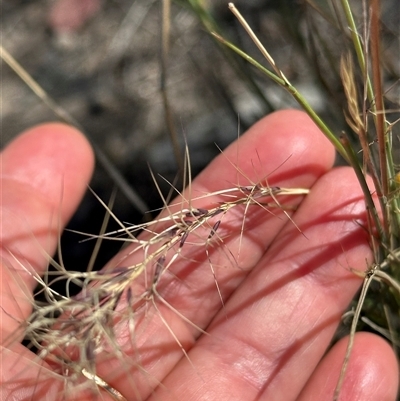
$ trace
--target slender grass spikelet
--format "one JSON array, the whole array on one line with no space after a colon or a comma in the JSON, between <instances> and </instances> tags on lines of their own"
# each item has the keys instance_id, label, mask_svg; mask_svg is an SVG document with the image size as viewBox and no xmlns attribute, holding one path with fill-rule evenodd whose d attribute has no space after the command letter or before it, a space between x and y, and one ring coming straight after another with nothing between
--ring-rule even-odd
<instances>
[{"instance_id":1,"label":"slender grass spikelet","mask_svg":"<svg viewBox=\"0 0 400 401\"><path fill-rule=\"evenodd\" d=\"M0 400L95 401L163 401L225 399L365 399L376 394L395 400L400 349L400 151L399 52L400 34L394 9L396 0L247 2L235 4L198 0L160 0L78 1L76 8L61 0L5 4L4 39L0 47L5 142L28 126L37 125L6 145L0 156ZM66 226L85 190L90 189L71 225ZM95 158L98 164L91 182L89 175ZM67 235L74 238L74 248L67 246ZM92 250L88 259L81 249L86 246ZM61 123L42 124L55 116ZM62 19L53 17L63 9Z\"/></svg>"}]
</instances>

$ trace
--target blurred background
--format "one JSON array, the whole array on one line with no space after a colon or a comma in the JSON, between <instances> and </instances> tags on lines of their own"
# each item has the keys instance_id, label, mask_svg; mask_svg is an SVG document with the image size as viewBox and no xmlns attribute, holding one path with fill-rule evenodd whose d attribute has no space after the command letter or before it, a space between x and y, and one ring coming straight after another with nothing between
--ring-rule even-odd
<instances>
[{"instance_id":1,"label":"blurred background","mask_svg":"<svg viewBox=\"0 0 400 401\"><path fill-rule=\"evenodd\" d=\"M189 147L193 176L202 170L205 165L249 126L264 115L277 109L298 107L287 93L215 41L207 30L214 29L265 65L261 55L229 10L227 0L183 0L171 2L158 0L3 0L1 35L3 45L53 99L79 122L91 142L101 153L90 188L107 203L113 187L119 187L113 210L120 220L129 223L138 223L158 213L143 213L162 207L162 202L151 177L149 168L170 182L179 176L176 152L183 154L185 137ZM339 60L349 43L349 35L342 17L335 13L334 1L280 0L237 0L236 5L285 74L335 132L350 131L343 116L346 105L339 74ZM58 119L7 65L2 63L2 101L2 147L20 132L33 125ZM382 4L382 52L387 106L398 113L400 93L399 33L400 7L397 0L384 0ZM94 234L99 232L105 211L92 194L88 194L68 228ZM62 249L65 265L85 270L95 242L79 242L82 237L68 232L63 235ZM97 269L116 252L119 244L106 240L96 264ZM126 182L131 193L127 196L110 175L105 158ZM168 194L170 186L160 178L159 183L164 193ZM361 2L353 1L356 13L362 18ZM391 120L399 118L394 111ZM174 140L178 145L178 152L173 145Z\"/></svg>"}]
</instances>

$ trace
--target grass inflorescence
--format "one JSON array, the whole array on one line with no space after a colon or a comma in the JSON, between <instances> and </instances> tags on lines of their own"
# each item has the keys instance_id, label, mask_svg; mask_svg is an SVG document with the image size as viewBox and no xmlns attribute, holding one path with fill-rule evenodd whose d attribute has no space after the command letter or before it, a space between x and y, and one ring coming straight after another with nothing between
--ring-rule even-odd
<instances>
[{"instance_id":1,"label":"grass inflorescence","mask_svg":"<svg viewBox=\"0 0 400 401\"><path fill-rule=\"evenodd\" d=\"M309 57L308 65L326 96L332 96L324 117L311 105L270 53L234 4L228 6L267 62L267 67L248 50L234 44L204 1L191 0L176 3L193 13L215 42L234 75L252 94L265 111L274 108L262 88L259 76L242 63L243 59L286 91L304 109L334 146L342 159L354 169L364 194L368 220L367 230L374 260L364 273L353 271L364 278L363 287L350 312L352 319L348 349L334 398L338 399L351 352L355 330L366 327L389 339L398 354L400 343L400 233L400 173L397 154L399 150L399 106L389 96L398 86L398 81L388 86L386 76L396 76L396 55L384 55L380 2L373 0L355 4L347 0L328 2L306 1L308 38L287 14L287 30L305 58ZM124 357L125 349L136 349L137 331L147 324L143 318L151 308L156 311L182 352L187 356L185 349L158 309L161 304L180 317L182 321L201 332L186 316L163 299L163 283L174 279L174 266L182 260L195 259L199 249L209 262L210 272L214 277L217 292L219 287L210 250L216 242L224 244L224 225L231 212L239 210L243 222L241 230L246 230L245 219L249 208L259 208L268 213L285 213L290 220L286 200L288 195L305 195L309 191L299 188L282 188L259 182L224 189L201 196L206 201L217 195L222 201L197 208L193 205L199 198L187 198L180 194L181 199L170 205L163 198L164 210L153 222L130 225L122 222L109 210L120 230L88 238L129 243L129 251L123 259L101 271L76 271L48 256L53 269L42 277L16 258L20 271L33 276L37 283L36 295L42 300L30 300L33 312L26 321L20 322L18 337L24 338L29 348L35 350L40 374L33 380L45 383L48 377L59 377L61 392L79 387L95 392L100 390L120 401L124 397L102 379L96 367L116 357L124 361L127 369L134 368L146 374L137 355L128 362ZM186 164L180 158L174 123L174 105L167 87L171 26L171 3L163 0L162 49L162 95L166 120L178 166ZM55 103L20 70L20 75L62 119L78 126L76 121ZM342 49L332 49L329 38L324 36L320 20L341 38ZM122 345L117 332L121 325L127 327L128 340ZM14 389L27 373L22 370L9 385ZM235 269L238 255L231 254L227 246L224 251ZM66 292L60 293L53 289L53 284L62 282ZM229 99L227 108L236 113L234 101ZM3 59L12 64L12 58L2 49ZM371 189L365 181L369 174L375 186ZM16 341L14 332L3 346ZM340 120L341 124L332 127L332 120ZM116 173L117 180L126 188L124 181ZM133 258L136 263L124 263ZM378 202L374 202L373 195L377 195Z\"/></svg>"},{"instance_id":2,"label":"grass inflorescence","mask_svg":"<svg viewBox=\"0 0 400 401\"><path fill-rule=\"evenodd\" d=\"M229 219L232 211L238 209L243 219L241 230L245 230L246 215L250 208L259 207L267 213L278 214L280 210L289 218L293 207L285 205L289 196L305 195L310 191L300 188L283 188L261 183L229 188L206 194L198 198L185 199L181 194L181 202L166 206L164 212L152 222L135 225L124 224L104 205L122 228L116 231L89 237L88 239L114 240L129 243L128 252L104 270L82 272L74 271L50 258L52 268L42 277L16 258L20 270L34 277L38 285L32 301L32 313L26 321L20 322L18 336L24 340L28 348L36 351L38 362L45 361L52 369L43 366L35 379L35 385L40 389L49 378L59 377L63 394L69 394L79 388L97 393L100 388L119 401L125 399L120 393L103 380L97 372L97 367L109 359L120 358L122 364L128 365L126 369L141 369L140 356L126 363L125 350L136 349L136 339L141 316L154 308L183 353L188 358L185 349L156 305L161 303L184 321L200 332L204 332L164 299L158 288L168 276L174 278L174 265L188 258L195 263L197 250L209 260L210 271L214 276L216 289L219 293L216 271L218 266L214 264L209 251L216 243L224 243L224 220ZM206 201L217 196L223 200L205 207L197 208L190 205L199 200ZM127 342L121 345L118 327L127 327L129 334ZM26 372L22 370L10 382L2 385L13 389ZM235 261L239 256L226 249L233 268L241 268ZM14 333L2 343L6 349L16 338ZM65 287L64 293L59 293L53 289L56 283ZM127 260L134 258L138 262L127 265ZM81 290L75 296L76 287Z\"/></svg>"}]
</instances>

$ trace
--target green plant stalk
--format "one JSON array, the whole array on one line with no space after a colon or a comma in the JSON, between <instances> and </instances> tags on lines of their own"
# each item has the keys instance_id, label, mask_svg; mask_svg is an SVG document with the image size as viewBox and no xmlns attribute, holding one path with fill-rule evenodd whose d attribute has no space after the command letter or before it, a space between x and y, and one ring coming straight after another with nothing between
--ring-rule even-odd
<instances>
[{"instance_id":1,"label":"green plant stalk","mask_svg":"<svg viewBox=\"0 0 400 401\"><path fill-rule=\"evenodd\" d=\"M232 56L230 52L226 52L224 47L222 45L220 48L224 56L228 61L232 68L242 81L246 84L250 91L257 95L257 96L263 103L267 110L273 111L274 109L273 105L271 104L252 77L245 73L237 62ZM216 32L221 33L217 23L207 11L204 8L200 3L199 0L188 0L188 2L195 13L208 32Z\"/></svg>"},{"instance_id":2,"label":"green plant stalk","mask_svg":"<svg viewBox=\"0 0 400 401\"><path fill-rule=\"evenodd\" d=\"M390 188L393 193L398 193L391 197L389 195L389 203L391 216L390 221L391 230L390 234L391 238L390 248L392 251L397 249L400 245L400 198L399 194L400 190L400 186L393 178L392 183ZM388 163L393 163L392 156L392 152L388 152Z\"/></svg>"},{"instance_id":3,"label":"green plant stalk","mask_svg":"<svg viewBox=\"0 0 400 401\"><path fill-rule=\"evenodd\" d=\"M366 79L367 93L368 99L374 112L376 112L374 99L374 95L371 82L369 78L367 69L366 68L366 63L364 55L363 47L359 36L353 14L349 4L348 0L341 0L342 5L345 15L347 23L348 23L354 48L356 53L359 65L361 69L363 75Z\"/></svg>"},{"instance_id":4,"label":"green plant stalk","mask_svg":"<svg viewBox=\"0 0 400 401\"><path fill-rule=\"evenodd\" d=\"M354 19L352 11L349 4L348 0L341 0L342 5L346 18L348 24L351 32L352 41L363 76L366 77L367 95L369 101L373 112L374 118L378 115L377 111L374 92L370 78L369 78L364 55L363 48L360 38L357 32L357 28ZM393 161L390 149L387 149L388 156L387 160L389 165L388 167L392 174L389 178L393 178L394 176ZM375 10L372 14L372 16L378 17ZM389 127L385 126L386 133L388 128ZM379 59L379 54L376 54L377 58ZM388 147L387 140L385 142Z\"/></svg>"},{"instance_id":5,"label":"green plant stalk","mask_svg":"<svg viewBox=\"0 0 400 401\"><path fill-rule=\"evenodd\" d=\"M398 210L399 203L399 199L394 196L390 198L390 191L395 189L395 185L391 184L395 175L392 155L391 142L389 139L389 127L385 120L385 112L383 99L382 78L380 60L381 53L380 48L380 0L371 0L371 51L373 83L376 96L375 97L376 108L381 112L376 115L377 132L379 151L380 169L383 193L386 209L385 213L388 227L388 236L390 240L389 246L391 250L396 244L395 237L399 227L399 213L390 213L394 210ZM396 218L390 219L392 214L397 214Z\"/></svg>"},{"instance_id":6,"label":"green plant stalk","mask_svg":"<svg viewBox=\"0 0 400 401\"><path fill-rule=\"evenodd\" d=\"M389 190L395 191L395 185L391 185L395 174L391 144L387 137L389 128L383 116L379 115L383 110L383 102L380 110L378 109L373 89L368 73L362 45L348 0L341 0L342 5L351 33L354 48L356 52L360 68L365 79L368 99L370 103L375 123L379 137L379 145L385 148L379 152L382 186L385 188L382 195L387 198ZM400 208L400 199L394 196L390 201L386 199L385 202L390 202L390 207L387 203L385 208L382 205L382 213L390 226L386 233L390 240L389 248L394 249L394 240L393 236L397 235L400 225L400 214L395 212ZM379 52L376 46L372 46L372 55L375 60L375 69L373 64L373 70L378 74L376 70L376 64L379 63ZM374 2L372 9L372 17L378 18L377 4ZM378 31L371 35L376 37L371 40L377 40ZM375 27L371 26L372 29L376 29L378 21L375 21Z\"/></svg>"},{"instance_id":7,"label":"green plant stalk","mask_svg":"<svg viewBox=\"0 0 400 401\"><path fill-rule=\"evenodd\" d=\"M377 127L377 132L382 131L382 129L387 130L387 127L381 127L381 130L379 130L379 123L375 97L371 81L368 74L364 53L363 46L360 40L360 37L358 33L357 28L350 5L348 0L341 0L342 7L350 30L353 44L357 57L360 68L362 73L365 78L365 82L367 91L367 97L371 106L374 118L375 124ZM384 141L385 146L387 146L387 141ZM391 169L393 172L393 163ZM386 210L383 210L383 213L386 213ZM386 184L382 182L382 186ZM390 153L389 151L384 153ZM381 169L382 167L382 161L381 164Z\"/></svg>"},{"instance_id":8,"label":"green plant stalk","mask_svg":"<svg viewBox=\"0 0 400 401\"><path fill-rule=\"evenodd\" d=\"M376 109L380 111L380 113L376 115L376 122L379 152L380 168L381 180L383 195L387 198L389 191L389 184L387 164L387 131L385 125L385 117L383 101L381 76L380 61L380 39L379 30L380 26L379 19L379 1L373 0L371 3L371 56L372 63L371 64L374 90L375 92L375 99Z\"/></svg>"},{"instance_id":9,"label":"green plant stalk","mask_svg":"<svg viewBox=\"0 0 400 401\"><path fill-rule=\"evenodd\" d=\"M365 179L365 176L360 166L359 160L352 147L348 138L343 134L340 139L340 140L349 158L349 162L351 166L354 170L362 190L364 194L366 204L369 211L372 216L375 225L378 231L379 237L382 241L382 242L386 243L385 239L386 239L384 231L380 220L374 203L369 189ZM381 251L379 252L381 255L376 255L376 259L375 262L378 263L383 260L382 256L382 247L380 246Z\"/></svg>"},{"instance_id":10,"label":"green plant stalk","mask_svg":"<svg viewBox=\"0 0 400 401\"><path fill-rule=\"evenodd\" d=\"M305 111L330 141L345 160L350 163L349 158L345 149L341 143L330 129L312 108L307 101L287 79L283 79L263 66L233 44L225 39L215 32L210 32L214 37L247 61L258 69L279 85L289 92Z\"/></svg>"}]
</instances>

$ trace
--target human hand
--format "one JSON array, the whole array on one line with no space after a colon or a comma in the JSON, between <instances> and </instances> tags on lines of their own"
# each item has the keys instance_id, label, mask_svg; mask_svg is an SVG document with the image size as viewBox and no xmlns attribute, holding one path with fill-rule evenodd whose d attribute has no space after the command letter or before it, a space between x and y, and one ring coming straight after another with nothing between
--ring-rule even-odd
<instances>
[{"instance_id":1,"label":"human hand","mask_svg":"<svg viewBox=\"0 0 400 401\"><path fill-rule=\"evenodd\" d=\"M306 115L296 111L283 111L271 115L260 121L205 169L193 183L191 191L195 198L224 188L258 182L267 176L270 185L312 188L309 195L291 200L298 207L292 218L301 231L279 211L268 212L261 207L248 207L243 221L244 206L225 217L218 231L225 241L215 241L209 250L216 281L204 252L195 261L181 258L162 279L159 290L162 298L149 305L135 321L135 339L127 342L132 330L125 325L117 326L116 335L125 346L123 354L110 356L97 355L96 374L129 400L331 400L339 375L346 345L344 339L325 353L342 314L360 285L361 280L350 271L350 267L364 271L371 253L361 224L365 220L363 196L353 173L349 168L332 169L334 150ZM31 306L27 294L36 286L33 277L20 268L25 263L41 273L47 264L45 253L52 254L56 245L60 224L64 225L78 204L91 174L93 157L87 141L71 128L55 124L35 128L12 143L2 154L2 227L1 326L2 344L30 312ZM358 333L339 400L396 400L398 375L397 362L388 344L373 334ZM58 400L64 384L50 374L38 385L38 378L52 368L51 364L43 366L17 341L9 344L9 351L2 349L1 399L41 399ZM112 399L101 385L97 394L79 388L68 395L69 399ZM108 268L128 266L137 262L137 256L126 249L108 264ZM224 199L215 195L195 200L195 208L208 208ZM197 252L188 240L183 247L187 256ZM188 352L185 358L177 340ZM173 311L166 303L179 311L182 316ZM192 325L207 331L207 336Z\"/></svg>"}]
</instances>

